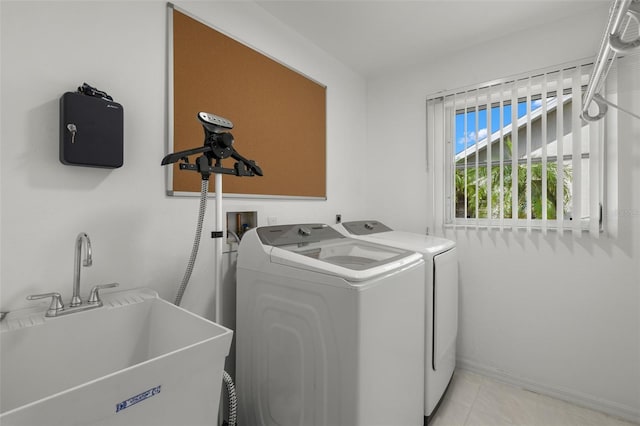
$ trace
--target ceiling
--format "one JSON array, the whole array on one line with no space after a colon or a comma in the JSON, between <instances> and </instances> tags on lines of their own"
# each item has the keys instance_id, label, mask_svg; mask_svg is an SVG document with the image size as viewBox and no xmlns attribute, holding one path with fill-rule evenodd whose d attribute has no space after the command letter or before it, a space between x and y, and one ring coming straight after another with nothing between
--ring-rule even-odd
<instances>
[{"instance_id":1,"label":"ceiling","mask_svg":"<svg viewBox=\"0 0 640 426\"><path fill-rule=\"evenodd\" d=\"M369 76L399 67L405 67L435 58L520 31L586 12L594 7L603 9L603 27L596 30L604 32L610 0L416 0L411 1L397 0L259 0L255 2L273 16L354 70L365 76Z\"/></svg>"}]
</instances>

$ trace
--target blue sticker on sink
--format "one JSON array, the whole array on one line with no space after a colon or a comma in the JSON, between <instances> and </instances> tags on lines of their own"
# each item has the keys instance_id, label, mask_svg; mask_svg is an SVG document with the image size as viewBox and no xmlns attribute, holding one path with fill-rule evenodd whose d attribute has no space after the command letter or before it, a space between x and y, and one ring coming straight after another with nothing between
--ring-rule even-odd
<instances>
[{"instance_id":1,"label":"blue sticker on sink","mask_svg":"<svg viewBox=\"0 0 640 426\"><path fill-rule=\"evenodd\" d=\"M121 411L144 400L156 395L160 393L161 389L161 385L158 386L150 389L128 399L120 403L116 404L116 413Z\"/></svg>"}]
</instances>

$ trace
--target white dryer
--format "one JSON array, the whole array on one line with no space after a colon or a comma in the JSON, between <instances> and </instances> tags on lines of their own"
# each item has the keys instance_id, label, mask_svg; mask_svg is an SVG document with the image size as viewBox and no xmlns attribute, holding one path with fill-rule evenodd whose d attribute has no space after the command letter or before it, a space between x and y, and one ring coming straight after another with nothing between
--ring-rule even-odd
<instances>
[{"instance_id":1,"label":"white dryer","mask_svg":"<svg viewBox=\"0 0 640 426\"><path fill-rule=\"evenodd\" d=\"M422 253L425 261L426 314L425 359L425 380L424 413L426 425L436 411L450 383L455 367L456 343L458 324L458 259L454 241L442 238L393 230L380 222L371 220L347 222L333 226L344 235L364 240Z\"/></svg>"},{"instance_id":2,"label":"white dryer","mask_svg":"<svg viewBox=\"0 0 640 426\"><path fill-rule=\"evenodd\" d=\"M325 224L262 226L248 231L243 237L239 248L237 268L236 376L239 425L270 425L330 426L423 425L424 322L417 319L424 318L424 261L419 253L345 237Z\"/></svg>"}]
</instances>

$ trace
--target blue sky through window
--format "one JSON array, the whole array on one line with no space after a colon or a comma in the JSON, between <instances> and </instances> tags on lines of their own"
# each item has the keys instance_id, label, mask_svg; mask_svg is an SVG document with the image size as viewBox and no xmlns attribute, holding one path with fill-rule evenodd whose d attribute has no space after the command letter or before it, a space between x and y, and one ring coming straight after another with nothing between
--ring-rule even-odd
<instances>
[{"instance_id":1,"label":"blue sky through window","mask_svg":"<svg viewBox=\"0 0 640 426\"><path fill-rule=\"evenodd\" d=\"M478 112L474 111L466 113L466 130L465 127L465 113L456 113L455 130L455 139L456 143L455 152L457 154L475 145L476 141L481 141L488 136L487 115L486 108ZM491 109L491 133L498 131L500 127L500 116L499 107L495 107ZM505 127L511 124L511 105L506 105L502 108L503 118L503 126ZM518 105L517 117L520 118L526 114L526 102L519 102ZM532 112L541 106L541 100L532 101ZM476 134L476 120L478 120L478 130Z\"/></svg>"}]
</instances>

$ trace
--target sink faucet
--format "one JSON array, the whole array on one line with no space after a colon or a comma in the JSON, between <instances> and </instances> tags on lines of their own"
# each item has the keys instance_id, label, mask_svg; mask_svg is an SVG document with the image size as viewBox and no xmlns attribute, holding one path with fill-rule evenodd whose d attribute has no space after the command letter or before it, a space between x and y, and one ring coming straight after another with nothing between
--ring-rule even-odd
<instances>
[{"instance_id":1,"label":"sink faucet","mask_svg":"<svg viewBox=\"0 0 640 426\"><path fill-rule=\"evenodd\" d=\"M73 295L70 303L70 307L80 306L82 302L80 295L80 275L82 247L85 246L85 257L82 263L85 267L92 266L92 254L91 243L89 237L86 233L82 232L78 234L75 243L74 277L73 280Z\"/></svg>"},{"instance_id":2,"label":"sink faucet","mask_svg":"<svg viewBox=\"0 0 640 426\"><path fill-rule=\"evenodd\" d=\"M90 239L86 233L80 232L77 236L75 242L74 274L73 283L73 294L70 302L69 307L65 307L60 293L54 292L26 296L27 300L33 300L47 298L51 298L50 305L45 315L47 317L54 317L101 307L103 303L98 292L102 289L117 287L118 283L95 285L91 290L87 301L83 304L80 294L80 276L82 248L85 247L85 256L82 265L87 267L92 265L92 252ZM0 320L4 318L6 313L2 312Z\"/></svg>"}]
</instances>

